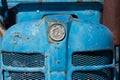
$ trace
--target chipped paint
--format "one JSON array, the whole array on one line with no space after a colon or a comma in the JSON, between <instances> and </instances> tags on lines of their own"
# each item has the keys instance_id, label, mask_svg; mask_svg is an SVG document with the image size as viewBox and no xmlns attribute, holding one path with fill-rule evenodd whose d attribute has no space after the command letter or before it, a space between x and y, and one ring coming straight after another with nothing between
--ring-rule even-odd
<instances>
[{"instance_id":1,"label":"chipped paint","mask_svg":"<svg viewBox=\"0 0 120 80\"><path fill-rule=\"evenodd\" d=\"M26 49L25 53L26 52L36 52L40 53L45 54L45 58L46 60L45 65L42 69L48 72L45 72L49 74L46 74L52 77L48 78L53 80L53 77L51 76L58 76L56 78L58 80L60 78L57 78L58 77L59 77L64 80L66 80L67 77L69 79L67 80L71 80L71 76L68 75L71 75L73 71L78 70L83 71L90 70L90 71L113 67L113 64L108 65L96 66L80 66L76 67L71 64L72 57L71 56L74 52L79 51L77 52L85 51L92 52L90 51L107 50L113 50L113 39L111 35L111 34L107 28L100 24L99 25L88 21L87 22L83 20L78 20L77 23L74 19L70 19L73 20L68 22L68 20L70 16L68 16L64 15L66 17L63 18L65 18L63 22L64 22L63 24L65 25L66 33L68 33L64 39L65 40L60 41L59 44L49 38L48 31L51 26L48 24L51 24L51 23L47 23L47 21L43 18L42 22L41 24L39 20L30 24L30 22L28 22L30 27L28 29L33 32L35 32L34 34L30 32L31 36L28 36L28 32L24 32L24 34L21 32L27 30L20 30L18 27L14 33L14 34L5 35L4 40L3 42L7 43L6 45L9 45L7 49L7 50L15 51L16 50L20 52L21 52ZM10 40L12 39L11 35L14 35L15 40L15 44L16 44L14 48L10 49L11 45L10 42L12 41L5 40L5 37L9 37L10 35ZM54 17L51 17L51 18L58 19L58 22L61 22L59 21L64 19L60 17L63 16L63 15L59 16L55 17L57 16L49 15ZM34 38L33 40L26 42L19 43L19 46L18 43L21 38L23 42L24 41L26 41L23 39L32 39L30 38ZM24 25L29 25L26 23L22 23L25 24L22 26L21 27L26 29L26 27ZM97 26L101 27L102 30L95 30L97 29L96 25ZM36 24L40 24L41 25L37 25L37 30L35 27ZM66 23L71 23L71 26L67 26L69 25ZM6 50L6 46L4 44L3 48L5 48ZM13 31L11 28L10 33ZM51 40L52 43L48 42ZM9 67L8 70L12 68L10 67ZM39 35L38 37L34 35ZM27 72L27 68L23 70L26 70ZM52 22L53 25L54 21L52 21ZM22 70L24 69L20 69L20 71ZM8 33L9 32L5 33L8 34ZM32 72L34 70L33 68ZM35 26L30 26L33 25ZM96 37L97 35L97 39ZM12 69L14 69L13 67ZM59 17L61 18L58 18ZM70 32L67 32L68 31ZM22 35L24 36L21 36ZM23 49L20 49L21 48Z\"/></svg>"},{"instance_id":2,"label":"chipped paint","mask_svg":"<svg viewBox=\"0 0 120 80\"><path fill-rule=\"evenodd\" d=\"M34 25L36 28L40 27L44 20L45 19L41 20L40 21L39 23Z\"/></svg>"},{"instance_id":3,"label":"chipped paint","mask_svg":"<svg viewBox=\"0 0 120 80\"><path fill-rule=\"evenodd\" d=\"M37 6L33 6L28 12L24 7L24 9L21 7L30 6L32 5L24 4L19 1L18 5L20 2L22 6L16 6L14 5L16 9L18 9L17 17L16 19L20 18L24 21L23 22L19 21L17 22L16 20L16 24L11 27L6 31L6 35L3 37L2 46L2 50L8 52L13 52L20 53L24 55L29 53L29 55L34 55L37 51L37 54L44 54L45 56L45 65L42 67L19 67L5 66L3 63L1 67L0 65L2 71L6 72L8 72L4 75L9 74L9 71L16 72L43 72L45 75L46 80L73 80L72 77L72 73L75 71L97 71L99 70L113 68L114 63L110 63L109 66L106 61L104 65L86 66L87 64L84 66L75 66L70 62L73 60L72 55L76 52L90 52L108 50L113 50L113 38L111 32L104 26L100 24L100 14L99 9L95 8L100 8L98 4L97 3L96 7L90 4L88 5L82 6L85 4L73 3L76 5L74 7L65 3L66 4L62 5L64 8L64 10L61 10L61 5L56 5L59 7L53 6L57 4L58 3L54 4L52 3L52 6L41 4L42 5ZM65 36L62 40L58 41L51 39L49 35L49 31L52 25L56 23L61 24L63 25L66 32ZM92 1L90 0L74 0L76 1L71 0L65 1L60 0L56 0L63 3L64 2L88 2L87 4ZM47 1L43 0L38 0L39 2L54 2L54 0ZM52 11L47 11L47 8L49 8L52 7ZM9 78L11 76L4 76L5 80ZM77 16L76 18L70 15L70 14L74 14ZM89 80L92 78L90 77L85 80ZM41 7L46 9L42 11ZM24 11L18 10L22 8L23 10ZM38 8L39 7L41 9L36 9L36 7ZM12 45L11 42L15 42ZM113 58L109 58L110 61ZM48 15L48 14L52 14L53 15ZM31 0L31 2L35 2L33 1ZM102 0L98 0L98 2L100 1ZM92 8L90 7L94 7L94 9ZM38 19L35 21L33 20ZM89 61L89 58L88 60L85 61ZM30 10L33 9L33 11ZM30 17L27 16L30 15ZM28 21L25 20L28 19ZM9 3L8 6L10 5ZM31 17L32 14L32 18Z\"/></svg>"}]
</instances>

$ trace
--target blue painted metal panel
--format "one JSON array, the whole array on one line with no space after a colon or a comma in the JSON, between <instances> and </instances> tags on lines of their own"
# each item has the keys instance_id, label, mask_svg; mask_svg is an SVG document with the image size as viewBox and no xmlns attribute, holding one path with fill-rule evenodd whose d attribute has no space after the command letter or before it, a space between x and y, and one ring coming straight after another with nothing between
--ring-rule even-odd
<instances>
[{"instance_id":1,"label":"blue painted metal panel","mask_svg":"<svg viewBox=\"0 0 120 80\"><path fill-rule=\"evenodd\" d=\"M85 20L79 19L75 19L70 15L64 14L58 15L51 15L45 16L42 20L30 21L19 23L13 26L9 29L7 31L3 39L2 45L2 51L9 52L16 52L23 54L27 53L31 54L36 53L40 53L45 54L46 57L45 62L45 68L43 69L40 68L41 71L46 71L44 72L47 76L46 75L46 80L68 80L72 80L72 75L73 71L80 70L80 69L86 71L90 70L91 71L104 69L113 68L115 64L96 66L80 66L76 67L71 64L72 56L73 53L76 52L90 51L107 50L113 50L113 38L111 32L104 26L100 24ZM66 34L64 39L60 41L56 41L52 40L49 36L49 31L51 27L52 24L56 24L54 23L60 23L63 25L64 25L65 32ZM38 70L38 72L39 72L38 68L32 69L25 67L27 68L8 67L9 68L5 67L2 63L3 66L2 67L3 70L13 71L24 72L33 72ZM7 80L7 76L6 79Z\"/></svg>"},{"instance_id":2,"label":"blue painted metal panel","mask_svg":"<svg viewBox=\"0 0 120 80\"><path fill-rule=\"evenodd\" d=\"M1 0L0 3L5 2L3 3L8 4L6 5L10 8L15 6L19 4L30 3L42 3L51 2L49 3L54 2L98 2L103 3L103 0Z\"/></svg>"},{"instance_id":3,"label":"blue painted metal panel","mask_svg":"<svg viewBox=\"0 0 120 80\"><path fill-rule=\"evenodd\" d=\"M0 72L5 74L0 74L0 79L0 80L4 80L1 77L4 77L5 80L8 80L14 77L17 80L16 74L20 73L21 74L25 74L27 77L24 79L28 80L28 78L31 72L32 73L37 72L37 73L41 72L45 75L45 79L44 78L44 76L40 77L44 80L79 80L81 75L80 71L91 72L96 72L109 69L114 69L115 65L115 58L113 58L113 37L111 33L104 25L100 24L101 13L102 5L103 0L65 0L48 0L14 0L9 0L4 1L4 2L3 6L8 6L8 8L10 12L8 12L6 17L11 16L10 14L14 13L15 21L14 25L7 30L4 37L3 36L2 47L2 54L0 54ZM2 55L6 53L14 55L19 54L19 55L23 55L25 54L29 56L31 55L40 54L44 55L45 60L44 62L44 66L40 67L31 67L23 66L25 67L19 66L8 66L3 63L4 56ZM77 52L82 52L85 54L84 52L86 52L105 51L101 53L100 54L104 54L108 53L106 51L107 50L112 52L109 53L110 57L103 56L102 59L106 60L104 65L95 65L91 66L86 63L87 64L83 66L77 65L79 66L74 66L72 63L73 58L72 55ZM91 74L92 75L99 79L112 80L117 78L114 76L107 78L103 78L101 73L96 75L98 75L98 76ZM75 71L79 71L78 76L74 78L74 75L73 75ZM104 73L111 75L112 70L108 70L108 73ZM57 39L61 37L60 34L63 35L62 39L59 40ZM86 80L86 76L84 75L82 80ZM108 65L107 61L112 61ZM17 62L16 64L18 65L21 63ZM62 32L63 33L59 32L59 28ZM89 62L89 59L87 59L89 56L86 58ZM54 31L58 31L56 32L54 34ZM76 3L76 2L80 2L81 3ZM80 53L77 54L79 54L82 56ZM31 7L32 4L32 9ZM90 53L93 54L95 53ZM87 79L89 78L88 76Z\"/></svg>"},{"instance_id":4,"label":"blue painted metal panel","mask_svg":"<svg viewBox=\"0 0 120 80\"><path fill-rule=\"evenodd\" d=\"M6 0L6 2L11 3L28 3L35 2L39 3L44 2L103 2L103 0Z\"/></svg>"},{"instance_id":5,"label":"blue painted metal panel","mask_svg":"<svg viewBox=\"0 0 120 80\"><path fill-rule=\"evenodd\" d=\"M6 40L10 38L14 38L10 40L10 43L8 40L6 44L6 42L6 41L3 41L3 44L5 44L3 47L3 50L6 48L5 52L7 50L8 52L12 50L13 51L22 52L20 51L24 52L22 53L29 52L29 48L31 50L30 52L32 53L37 52L35 53L41 52L39 53L44 53L45 49L46 45L47 47L47 43L48 37L46 35L45 26L44 28L45 23L41 23L44 21L40 20L35 21L27 22L17 24L10 28L5 34L9 34L8 33L12 35L13 36L8 36L3 39ZM39 25L42 26L39 31ZM7 44L9 45L10 45L9 49L7 45ZM31 46L28 45L31 44ZM19 26L21 27L16 27ZM25 31L22 30L24 29ZM39 33L39 38L38 36ZM40 35L41 34L43 35ZM38 44L40 45L37 45Z\"/></svg>"},{"instance_id":6,"label":"blue painted metal panel","mask_svg":"<svg viewBox=\"0 0 120 80\"><path fill-rule=\"evenodd\" d=\"M115 65L114 64L107 66L109 65L105 66L105 64L103 68L103 66L85 66L73 67L72 63L71 65L72 59L72 57L73 53L78 52L88 52L93 51L91 52L102 50L112 50L113 48L113 37L111 36L112 34L106 27L100 24L93 23L89 21L80 20L77 22L78 21L73 21L70 29L68 43L68 52L69 50L68 55L68 76L70 76L72 75L73 71L77 70L75 71L81 70L81 71L85 70L87 71L92 70L96 70L106 68L111 68ZM72 78L68 77L68 80L72 80L70 79ZM77 36L74 36L75 35Z\"/></svg>"},{"instance_id":7,"label":"blue painted metal panel","mask_svg":"<svg viewBox=\"0 0 120 80\"><path fill-rule=\"evenodd\" d=\"M65 1L58 0L59 3L56 2L58 1L53 2L55 0L48 1L48 2L52 2L51 3L35 3L33 2L38 2L38 0L34 1L31 0L31 1L26 0L26 2L21 0L20 1L18 0L12 0L10 1L6 1L6 3L2 5L5 6L3 7L7 6L9 10L10 9L8 13L7 12L7 8L5 12L6 19L7 17L8 19L8 14L12 14L9 16L13 16L13 14L15 15L14 18L11 17L15 23L17 23L35 19L40 19L46 14L57 14L55 13L64 14L73 14L77 16L78 16L78 18L86 19L92 21L99 23L100 23L102 6L102 3L99 3L103 1L101 0L91 0L93 1L87 0L83 0L83 3L76 3L76 1L71 0ZM46 0L42 2L47 2ZM11 7L13 8L11 11ZM14 13L10 13L10 11L12 12ZM62 3L65 2L67 3ZM13 4L8 4L11 3ZM31 7L32 4L32 9ZM72 4L71 2L72 1ZM59 5L60 4L62 5Z\"/></svg>"},{"instance_id":8,"label":"blue painted metal panel","mask_svg":"<svg viewBox=\"0 0 120 80\"><path fill-rule=\"evenodd\" d=\"M3 43L4 44L3 49L5 51L15 51L22 52L20 51L29 52L30 49L32 54L34 52L39 52L44 53L45 50L43 50L48 44L48 36L47 38L48 33L46 33L48 27L47 22L46 24L44 17L43 20L32 21L28 22L19 23L13 26L5 33L6 35L4 38ZM102 25L90 22L90 21L79 20L78 22L76 21L72 22L72 25L70 35L70 41L68 42L73 42L75 43L71 44L68 45L71 46L75 45L73 51L82 51L97 50L112 49L113 47L113 39L111 35L112 35L110 31L105 27ZM33 48L38 44L41 44L36 47L38 48ZM38 34L41 34L43 35L39 35L39 37L38 38ZM33 46L29 46L30 43ZM74 35L78 35L79 36L74 36ZM79 40L79 44L78 42L77 40ZM11 39L8 41L6 40ZM10 35L7 35L8 33ZM64 21L63 18L62 20ZM24 32L23 30L24 28ZM82 40L81 38L82 36ZM8 46L9 44L9 48ZM42 27L39 27L40 26ZM74 27L75 26L77 27Z\"/></svg>"},{"instance_id":9,"label":"blue painted metal panel","mask_svg":"<svg viewBox=\"0 0 120 80\"><path fill-rule=\"evenodd\" d=\"M30 4L21 4L14 7L11 11L13 11L10 16L12 16L14 13L16 17L13 18L13 21L16 23L27 21L31 20L40 19L45 15L50 14L71 14L76 15L79 19L81 18L87 20L93 21L97 23L100 23L101 16L99 15L101 15L102 5L101 3L46 3L38 4L36 3L32 4L32 3ZM60 4L63 6L58 5ZM31 6L31 4L32 5L32 9Z\"/></svg>"},{"instance_id":10,"label":"blue painted metal panel","mask_svg":"<svg viewBox=\"0 0 120 80\"><path fill-rule=\"evenodd\" d=\"M93 23L89 21L79 20L78 22L76 21L73 22L71 26L71 30L69 36L70 34L70 38L68 44L69 42L70 51L74 52L81 51L88 51L92 50L90 51L99 50L112 49L113 47L113 37L111 36L112 34L106 27L100 24ZM75 42L73 43L70 42ZM75 45L74 47L72 46ZM75 35L77 36L74 36Z\"/></svg>"}]
</instances>

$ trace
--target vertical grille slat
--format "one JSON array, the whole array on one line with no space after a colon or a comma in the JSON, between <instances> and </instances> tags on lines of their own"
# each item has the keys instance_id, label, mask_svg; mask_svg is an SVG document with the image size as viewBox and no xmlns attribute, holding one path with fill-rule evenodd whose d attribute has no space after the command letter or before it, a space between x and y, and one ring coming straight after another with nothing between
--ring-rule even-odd
<instances>
[{"instance_id":1,"label":"vertical grille slat","mask_svg":"<svg viewBox=\"0 0 120 80\"><path fill-rule=\"evenodd\" d=\"M43 54L38 54L40 53L34 54L30 54L16 53L3 53L2 56L3 60L3 64L7 66L18 67L43 67L44 65L45 58Z\"/></svg>"}]
</instances>

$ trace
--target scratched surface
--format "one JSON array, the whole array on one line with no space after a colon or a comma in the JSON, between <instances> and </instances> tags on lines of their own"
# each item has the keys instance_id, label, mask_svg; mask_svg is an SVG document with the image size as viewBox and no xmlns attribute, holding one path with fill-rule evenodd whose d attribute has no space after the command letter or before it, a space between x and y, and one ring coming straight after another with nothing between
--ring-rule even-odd
<instances>
[{"instance_id":1,"label":"scratched surface","mask_svg":"<svg viewBox=\"0 0 120 80\"><path fill-rule=\"evenodd\" d=\"M86 64L88 66L73 66L72 61L73 60L72 55L75 53L80 53L82 52L84 54L90 52L90 55L91 54L98 51L104 51L99 53L106 56L106 49L107 50L111 52L107 54L108 54L112 56L113 54L112 49L113 51L113 38L112 34L108 28L100 23L102 5L100 2L103 2L103 0L65 0L67 1L61 0L29 0L6 0L8 1L2 0L7 3L5 6L8 5L9 9L9 14L7 18L11 16L11 12L15 13L14 17L15 17L15 21L12 25L5 33L2 43L2 53L0 56L0 60L2 63L0 63L0 76L0 80L3 80L1 76L5 75L4 76L4 80L8 80L14 79L18 80L16 76L24 80L28 80L29 76L31 79L31 73L35 73L39 72L43 74L42 77L37 77L42 80L76 80L82 79L80 75L82 75L83 80L87 80L91 79L96 80L106 79L104 80L113 80L113 77L109 77L108 74L110 75L112 74L111 70L107 70L114 67L114 63L110 60L115 59L111 57L107 58L103 56L103 58L107 60L103 63L106 65L95 65L91 66L87 63L89 63L89 59L87 57L86 62L87 60ZM23 57L17 56L22 59L23 63L19 62L19 60L17 60L13 61L13 66L8 66L3 63L3 59L4 56L2 54L6 55L4 54L12 55L12 57L15 56L20 55L24 56L25 55L29 56L39 54L44 56L44 62L43 66L39 67L34 67L23 66L22 64L25 62ZM49 34L53 24L61 24L63 27L65 32L65 36L61 40L57 41L51 38ZM54 29L53 34L54 35L60 36L61 32L59 30L55 30ZM33 56L33 60L28 57L25 59L29 59L33 61L31 61L27 62L31 64L35 61ZM19 73L24 74L24 76L16 75L17 74L21 74ZM55 2L59 2L61 3L46 3L49 2ZM61 2L75 2L73 3L63 3ZM77 72L76 77L72 75ZM108 65L107 61L111 61L110 65L109 63ZM74 3L76 2L84 2L82 3ZM42 4L38 4L39 1L39 3L43 2ZM93 2L97 2L99 3L91 3ZM10 18L10 22L13 18ZM109 73L106 73L106 69L107 71ZM26 4L26 3L30 3L31 4ZM97 62L95 58L95 62ZM105 72L103 71L101 70L105 70ZM86 73L88 74L84 74L84 72ZM45 79L44 79L44 75L45 75ZM90 74L90 76L87 75ZM12 67L15 66L17 67Z\"/></svg>"},{"instance_id":2,"label":"scratched surface","mask_svg":"<svg viewBox=\"0 0 120 80\"><path fill-rule=\"evenodd\" d=\"M7 18L7 23L9 23L5 25L9 27L10 27L10 26L15 24L18 23L31 20L42 19L42 18L44 15L53 14L69 14L74 15L72 16L79 18L77 19L82 19L92 21L96 23L100 23L101 21L101 16L102 4L100 3L94 3L89 2L85 3L44 3L40 4L36 3L26 4L20 4L15 6L14 8L10 9L9 10L8 15L4 16ZM31 7L32 4L32 9ZM12 17L12 21L11 19ZM59 5L60 4L62 5Z\"/></svg>"},{"instance_id":3,"label":"scratched surface","mask_svg":"<svg viewBox=\"0 0 120 80\"><path fill-rule=\"evenodd\" d=\"M31 69L26 67L24 68L18 67L20 68L8 67L2 64L2 69L13 71L22 72L28 71L27 72L41 71L47 75L45 78L45 80L75 80L71 78L72 72L76 70L80 70L84 71L89 70L95 70L93 71L100 70L106 68L112 68L113 66L112 64L104 66L92 66L94 67L88 66L78 66L76 67L71 64L71 59L72 61L71 55L75 52L82 52L87 51L87 52L103 50L111 50L112 52L113 46L113 40L111 32L104 26L98 23L95 23L90 21L79 19L75 19L70 15L65 14L63 15L49 15L40 20L30 21L22 22L14 25L10 28L7 31L3 39L2 45L2 51L7 52L15 52L21 54L28 54L28 55L36 53L40 54L40 53L46 56L45 59L45 65L44 67L36 68ZM49 36L49 26L55 23L60 23L65 26L64 27L66 34L64 38L60 41L56 41L52 40ZM7 74L9 74L10 73L6 73L5 80L9 79L8 78ZM107 80L110 77L106 77ZM55 34L58 35L58 34L59 33Z\"/></svg>"}]
</instances>

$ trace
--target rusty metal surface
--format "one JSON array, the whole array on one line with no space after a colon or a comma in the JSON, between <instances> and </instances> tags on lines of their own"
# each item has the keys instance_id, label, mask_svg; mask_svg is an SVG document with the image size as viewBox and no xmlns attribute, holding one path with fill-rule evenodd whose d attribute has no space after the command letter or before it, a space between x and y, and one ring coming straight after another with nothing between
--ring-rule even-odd
<instances>
[{"instance_id":1,"label":"rusty metal surface","mask_svg":"<svg viewBox=\"0 0 120 80\"><path fill-rule=\"evenodd\" d=\"M1 22L0 23L0 36L3 36L5 32L5 29Z\"/></svg>"},{"instance_id":2,"label":"rusty metal surface","mask_svg":"<svg viewBox=\"0 0 120 80\"><path fill-rule=\"evenodd\" d=\"M104 3L103 17L103 24L104 24L109 27L109 29L113 32L114 40L115 45L120 45L120 6L119 2L120 4L120 0L105 0Z\"/></svg>"}]
</instances>

